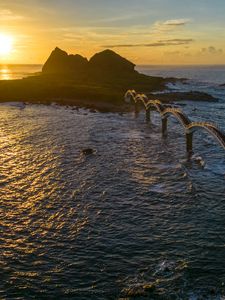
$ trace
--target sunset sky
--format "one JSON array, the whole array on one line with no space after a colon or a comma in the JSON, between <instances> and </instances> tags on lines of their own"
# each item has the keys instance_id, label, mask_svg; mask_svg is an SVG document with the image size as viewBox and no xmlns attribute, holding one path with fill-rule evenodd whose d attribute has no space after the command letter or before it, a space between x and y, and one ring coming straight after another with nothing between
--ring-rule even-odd
<instances>
[{"instance_id":1,"label":"sunset sky","mask_svg":"<svg viewBox=\"0 0 225 300\"><path fill-rule=\"evenodd\" d=\"M79 53L89 58L93 54L106 48L110 48L138 64L225 64L225 0L219 0L118 0L1 0L0 5L0 63L44 63L53 48L57 46L70 53ZM6 38L10 39L10 50L4 44Z\"/></svg>"}]
</instances>

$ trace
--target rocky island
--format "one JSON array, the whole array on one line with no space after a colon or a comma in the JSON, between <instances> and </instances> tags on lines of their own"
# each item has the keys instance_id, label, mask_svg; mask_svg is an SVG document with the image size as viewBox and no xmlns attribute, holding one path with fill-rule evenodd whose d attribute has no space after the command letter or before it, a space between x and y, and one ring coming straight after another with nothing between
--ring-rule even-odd
<instances>
[{"instance_id":1,"label":"rocky island","mask_svg":"<svg viewBox=\"0 0 225 300\"><path fill-rule=\"evenodd\" d=\"M152 98L158 98L165 102L177 101L181 99L214 101L215 99L209 95L203 93L193 92L178 94L180 93L153 94L156 92L165 90L167 83L176 81L178 79L172 78L153 77L141 74L135 70L135 64L134 64L113 51L108 49L94 55L90 60L78 54L72 55L56 47L52 52L43 67L41 73L25 78L18 80L4 81L0 81L0 101L19 101L49 104L53 102L60 104L91 108L97 109L101 111L122 111L131 109L124 102L124 94L129 89L135 89L136 91L148 94Z\"/></svg>"}]
</instances>

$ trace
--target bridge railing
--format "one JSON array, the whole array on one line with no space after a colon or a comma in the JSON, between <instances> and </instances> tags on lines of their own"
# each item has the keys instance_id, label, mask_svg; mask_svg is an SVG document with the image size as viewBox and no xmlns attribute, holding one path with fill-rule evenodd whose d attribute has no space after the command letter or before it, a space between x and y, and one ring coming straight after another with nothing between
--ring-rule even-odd
<instances>
[{"instance_id":1,"label":"bridge railing","mask_svg":"<svg viewBox=\"0 0 225 300\"><path fill-rule=\"evenodd\" d=\"M124 98L127 103L133 103L135 107L135 112L138 113L138 104L141 103L145 109L146 115L146 121L150 123L151 117L151 111L153 108L160 114L162 122L162 134L165 136L167 133L167 120L169 116L173 116L180 122L184 129L186 137L186 147L188 154L193 154L193 135L196 130L200 128L204 129L210 133L219 143L225 151L225 133L220 130L216 124L208 122L193 122L186 116L182 110L174 107L169 107L164 106L162 102L158 100L149 99L147 95L143 94L139 94L134 90L128 90L125 94Z\"/></svg>"}]
</instances>

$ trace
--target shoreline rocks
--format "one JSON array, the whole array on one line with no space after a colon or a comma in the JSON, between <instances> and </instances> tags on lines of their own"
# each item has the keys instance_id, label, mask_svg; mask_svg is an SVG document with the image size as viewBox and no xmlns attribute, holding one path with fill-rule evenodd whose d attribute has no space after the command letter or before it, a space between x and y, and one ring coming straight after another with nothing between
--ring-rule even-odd
<instances>
[{"instance_id":1,"label":"shoreline rocks","mask_svg":"<svg viewBox=\"0 0 225 300\"><path fill-rule=\"evenodd\" d=\"M188 92L169 92L157 94L158 93L153 94L149 94L147 95L153 99L157 99L163 102L172 102L177 101L175 102L182 101L194 101L213 102L218 102L218 99L207 93L195 91L192 91Z\"/></svg>"}]
</instances>

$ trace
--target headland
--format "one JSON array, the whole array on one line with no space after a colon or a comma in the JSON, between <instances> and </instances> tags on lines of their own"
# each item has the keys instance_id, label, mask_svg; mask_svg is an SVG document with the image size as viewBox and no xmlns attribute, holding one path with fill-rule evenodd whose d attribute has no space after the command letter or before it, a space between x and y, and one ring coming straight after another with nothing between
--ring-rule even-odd
<instances>
[{"instance_id":1,"label":"headland","mask_svg":"<svg viewBox=\"0 0 225 300\"><path fill-rule=\"evenodd\" d=\"M182 100L203 101L216 101L216 99L207 94L198 92L180 93L168 92L162 93L167 87L168 83L177 81L180 79L148 76L140 73L135 70L135 64L111 50L108 49L94 55L90 60L78 54L72 55L56 47L52 52L42 68L42 72L29 77L17 80L4 81L0 81L0 101L20 101L24 102L49 104L53 102L62 105L68 105L98 110L115 112L120 111L129 111L131 108L124 101L124 95L127 90L131 88L144 93L153 99L159 99L164 102L169 102Z\"/></svg>"}]
</instances>

